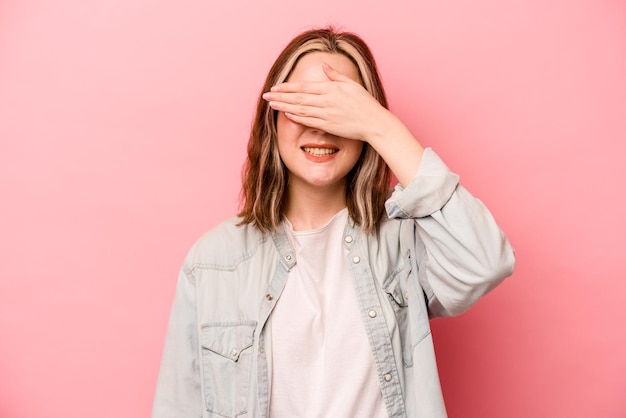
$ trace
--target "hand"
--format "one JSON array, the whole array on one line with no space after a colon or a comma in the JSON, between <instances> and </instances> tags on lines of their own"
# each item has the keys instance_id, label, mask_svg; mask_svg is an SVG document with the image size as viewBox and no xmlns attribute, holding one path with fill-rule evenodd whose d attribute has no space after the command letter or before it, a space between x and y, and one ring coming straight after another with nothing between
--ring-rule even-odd
<instances>
[{"instance_id":1,"label":"hand","mask_svg":"<svg viewBox=\"0 0 626 418\"><path fill-rule=\"evenodd\" d=\"M274 86L271 91L262 95L273 109L284 112L285 116L296 123L321 130L335 136L350 139L354 139L368 142L374 135L382 133L384 121L389 120L390 112L386 109L358 83L324 63L323 70L330 81L310 81L288 82Z\"/></svg>"},{"instance_id":2,"label":"hand","mask_svg":"<svg viewBox=\"0 0 626 418\"><path fill-rule=\"evenodd\" d=\"M263 95L273 109L284 112L285 116L296 123L323 131L329 134L348 139L360 140L369 143L372 147L386 162L402 185L406 187L414 177L419 166L424 149L404 124L370 95L360 84L324 63L323 70L329 81L308 81L288 82L272 87L272 91Z\"/></svg>"}]
</instances>

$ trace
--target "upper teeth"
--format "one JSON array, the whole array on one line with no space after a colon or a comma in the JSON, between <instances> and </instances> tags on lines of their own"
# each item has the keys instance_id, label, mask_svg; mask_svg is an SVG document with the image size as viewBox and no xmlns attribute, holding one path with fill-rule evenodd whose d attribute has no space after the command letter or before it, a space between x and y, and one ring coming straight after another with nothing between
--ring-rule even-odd
<instances>
[{"instance_id":1,"label":"upper teeth","mask_svg":"<svg viewBox=\"0 0 626 418\"><path fill-rule=\"evenodd\" d=\"M319 148L305 147L302 149L306 152L315 156L323 156L332 154L338 151L336 149L324 148Z\"/></svg>"}]
</instances>

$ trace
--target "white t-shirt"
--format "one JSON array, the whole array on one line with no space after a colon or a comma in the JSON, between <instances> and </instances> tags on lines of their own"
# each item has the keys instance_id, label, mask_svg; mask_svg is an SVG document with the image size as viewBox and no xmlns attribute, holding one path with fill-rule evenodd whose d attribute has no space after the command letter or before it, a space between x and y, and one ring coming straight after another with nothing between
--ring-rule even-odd
<instances>
[{"instance_id":1,"label":"white t-shirt","mask_svg":"<svg viewBox=\"0 0 626 418\"><path fill-rule=\"evenodd\" d=\"M374 361L363 322L361 318L355 289L347 260L347 250L343 246L343 234L348 217L347 208L337 213L323 228L307 231L293 231L291 224L287 221L285 226L296 255L297 264L291 269L287 283L271 315L273 367L270 406L271 418L294 417L387 417Z\"/></svg>"}]
</instances>

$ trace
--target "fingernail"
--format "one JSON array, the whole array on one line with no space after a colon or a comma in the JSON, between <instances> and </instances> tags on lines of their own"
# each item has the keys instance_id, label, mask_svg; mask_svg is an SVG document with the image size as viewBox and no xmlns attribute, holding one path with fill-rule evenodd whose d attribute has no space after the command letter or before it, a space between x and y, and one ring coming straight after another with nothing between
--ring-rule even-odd
<instances>
[{"instance_id":1,"label":"fingernail","mask_svg":"<svg viewBox=\"0 0 626 418\"><path fill-rule=\"evenodd\" d=\"M271 91L274 92L279 90L279 86L277 85L271 87Z\"/></svg>"},{"instance_id":2,"label":"fingernail","mask_svg":"<svg viewBox=\"0 0 626 418\"><path fill-rule=\"evenodd\" d=\"M269 100L270 95L271 94L267 92L262 94L262 98L266 100Z\"/></svg>"}]
</instances>

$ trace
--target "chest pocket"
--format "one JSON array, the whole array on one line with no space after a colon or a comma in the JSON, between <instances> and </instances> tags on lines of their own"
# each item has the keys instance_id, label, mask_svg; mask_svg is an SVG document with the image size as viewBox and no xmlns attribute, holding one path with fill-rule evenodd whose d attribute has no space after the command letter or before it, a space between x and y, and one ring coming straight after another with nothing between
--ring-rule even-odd
<instances>
[{"instance_id":1,"label":"chest pocket","mask_svg":"<svg viewBox=\"0 0 626 418\"><path fill-rule=\"evenodd\" d=\"M409 319L408 298L402 282L406 283L409 272L407 268L403 267L393 272L390 276L386 278L382 285L384 291L387 295L394 312L399 331L402 348L403 362L405 367L412 367L413 363L412 357L410 328Z\"/></svg>"},{"instance_id":2,"label":"chest pocket","mask_svg":"<svg viewBox=\"0 0 626 418\"><path fill-rule=\"evenodd\" d=\"M233 418L247 414L247 409L251 376L252 356L256 321L245 320L241 321L206 323L201 328L202 366L205 406L207 411L217 416Z\"/></svg>"},{"instance_id":3,"label":"chest pocket","mask_svg":"<svg viewBox=\"0 0 626 418\"><path fill-rule=\"evenodd\" d=\"M430 328L422 289L418 286L416 274L418 268L412 264L411 256L407 255L406 261L404 265L395 271L383 282L382 286L388 297L395 314L398 327L400 331L400 336L403 353L403 360L405 367L413 367L413 348L426 336L430 333ZM409 294L418 296L409 299Z\"/></svg>"}]
</instances>

